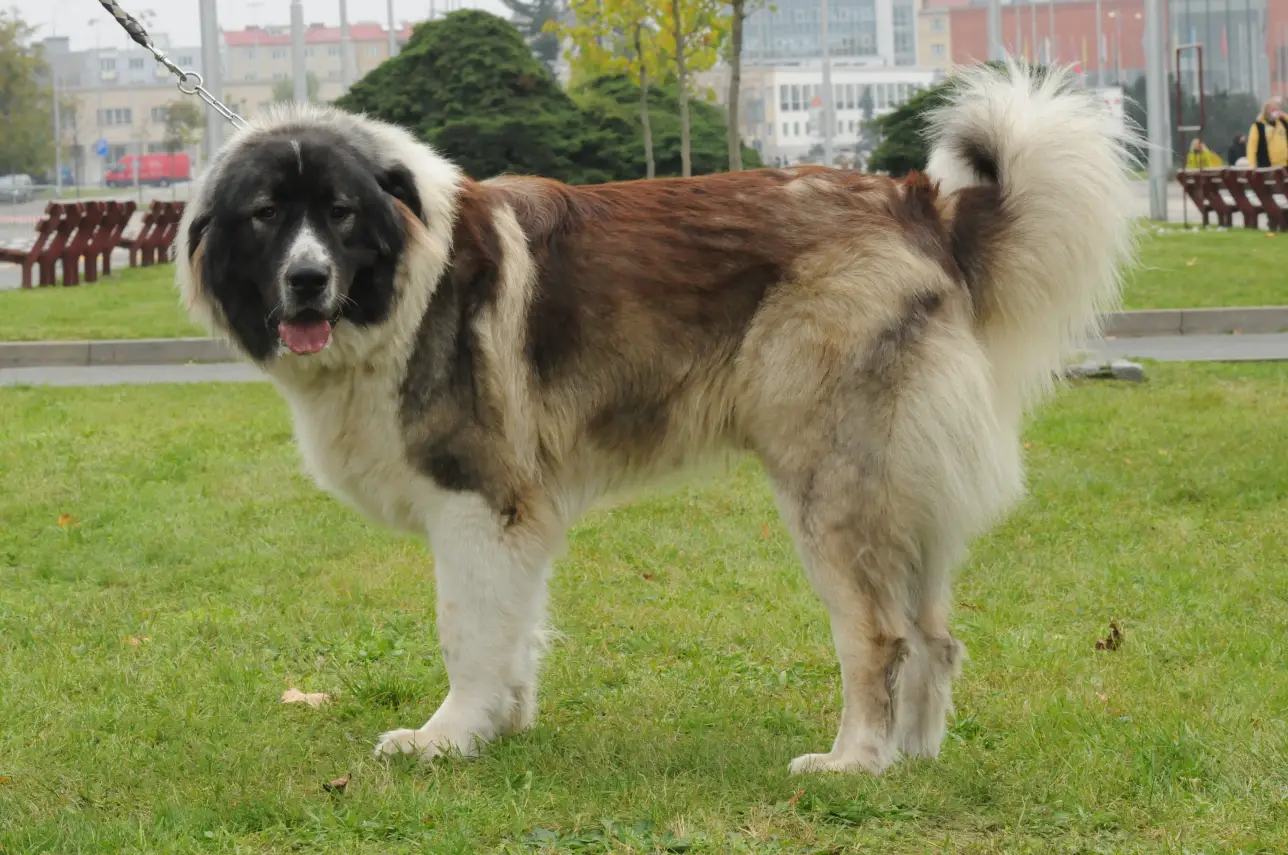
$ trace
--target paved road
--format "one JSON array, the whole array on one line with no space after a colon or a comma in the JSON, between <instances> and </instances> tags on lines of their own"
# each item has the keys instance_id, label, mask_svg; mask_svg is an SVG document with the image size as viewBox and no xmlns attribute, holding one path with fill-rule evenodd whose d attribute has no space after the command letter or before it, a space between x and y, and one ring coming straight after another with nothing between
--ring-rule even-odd
<instances>
[{"instance_id":1,"label":"paved road","mask_svg":"<svg viewBox=\"0 0 1288 855\"><path fill-rule=\"evenodd\" d=\"M238 363L167 366L107 366L0 369L0 386L30 385L47 386L85 386L220 382L256 382L264 380L254 368ZM1288 361L1288 334L1260 335L1203 335L1109 340L1100 342L1092 349L1095 356L1105 360L1119 357L1171 361Z\"/></svg>"}]
</instances>

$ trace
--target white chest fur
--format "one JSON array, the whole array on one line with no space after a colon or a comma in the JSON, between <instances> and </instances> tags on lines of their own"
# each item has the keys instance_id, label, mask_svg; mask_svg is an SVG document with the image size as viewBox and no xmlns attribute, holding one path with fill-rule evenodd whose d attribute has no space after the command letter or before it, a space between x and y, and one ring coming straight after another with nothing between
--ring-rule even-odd
<instances>
[{"instance_id":1,"label":"white chest fur","mask_svg":"<svg viewBox=\"0 0 1288 855\"><path fill-rule=\"evenodd\" d=\"M398 410L397 379L379 373L356 370L331 373L324 382L303 384L279 380L278 385L292 412L296 436L306 469L321 487L375 521L398 530L425 534L429 518L443 493L429 479L417 473L406 457Z\"/></svg>"}]
</instances>

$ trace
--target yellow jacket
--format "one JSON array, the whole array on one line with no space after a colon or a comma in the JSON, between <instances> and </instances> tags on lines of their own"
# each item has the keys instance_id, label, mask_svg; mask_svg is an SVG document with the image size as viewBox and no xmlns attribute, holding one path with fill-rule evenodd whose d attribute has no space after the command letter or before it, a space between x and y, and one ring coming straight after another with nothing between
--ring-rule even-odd
<instances>
[{"instance_id":1,"label":"yellow jacket","mask_svg":"<svg viewBox=\"0 0 1288 855\"><path fill-rule=\"evenodd\" d=\"M1248 133L1247 154L1249 165L1254 167L1275 166L1288 166L1288 120L1282 117L1272 125L1266 123L1263 115L1252 126ZM1261 130L1264 126L1267 130L1266 137L1266 152L1268 156L1268 162L1258 162L1258 150L1261 145Z\"/></svg>"},{"instance_id":2,"label":"yellow jacket","mask_svg":"<svg viewBox=\"0 0 1288 855\"><path fill-rule=\"evenodd\" d=\"M1186 165L1187 169L1205 169L1218 168L1224 165L1221 158L1204 145L1200 151L1189 150L1186 160Z\"/></svg>"}]
</instances>

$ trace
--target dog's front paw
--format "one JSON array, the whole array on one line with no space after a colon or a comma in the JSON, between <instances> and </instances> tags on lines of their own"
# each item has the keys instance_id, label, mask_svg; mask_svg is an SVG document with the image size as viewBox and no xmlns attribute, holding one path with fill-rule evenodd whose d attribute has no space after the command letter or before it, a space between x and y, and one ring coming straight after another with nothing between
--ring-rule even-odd
<instances>
[{"instance_id":1,"label":"dog's front paw","mask_svg":"<svg viewBox=\"0 0 1288 855\"><path fill-rule=\"evenodd\" d=\"M470 735L458 736L427 726L420 729L399 729L382 734L374 751L376 758L403 755L414 755L425 761L444 755L450 756L471 757L478 755L478 741Z\"/></svg>"}]
</instances>

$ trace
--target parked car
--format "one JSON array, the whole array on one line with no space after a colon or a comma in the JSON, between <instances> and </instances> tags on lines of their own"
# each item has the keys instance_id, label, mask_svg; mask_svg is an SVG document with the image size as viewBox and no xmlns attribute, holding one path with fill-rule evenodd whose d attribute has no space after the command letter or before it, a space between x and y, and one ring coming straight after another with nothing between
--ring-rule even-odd
<instances>
[{"instance_id":1,"label":"parked car","mask_svg":"<svg viewBox=\"0 0 1288 855\"><path fill-rule=\"evenodd\" d=\"M115 168L105 174L104 179L108 187L124 187L133 186L136 182L135 170L138 169L138 183L146 186L167 187L174 183L191 180L191 163L189 155L185 153L177 154L146 154L141 157L130 155L123 157Z\"/></svg>"},{"instance_id":2,"label":"parked car","mask_svg":"<svg viewBox=\"0 0 1288 855\"><path fill-rule=\"evenodd\" d=\"M35 186L30 176L23 174L0 176L0 201L12 204L19 204L31 201L35 195Z\"/></svg>"}]
</instances>

